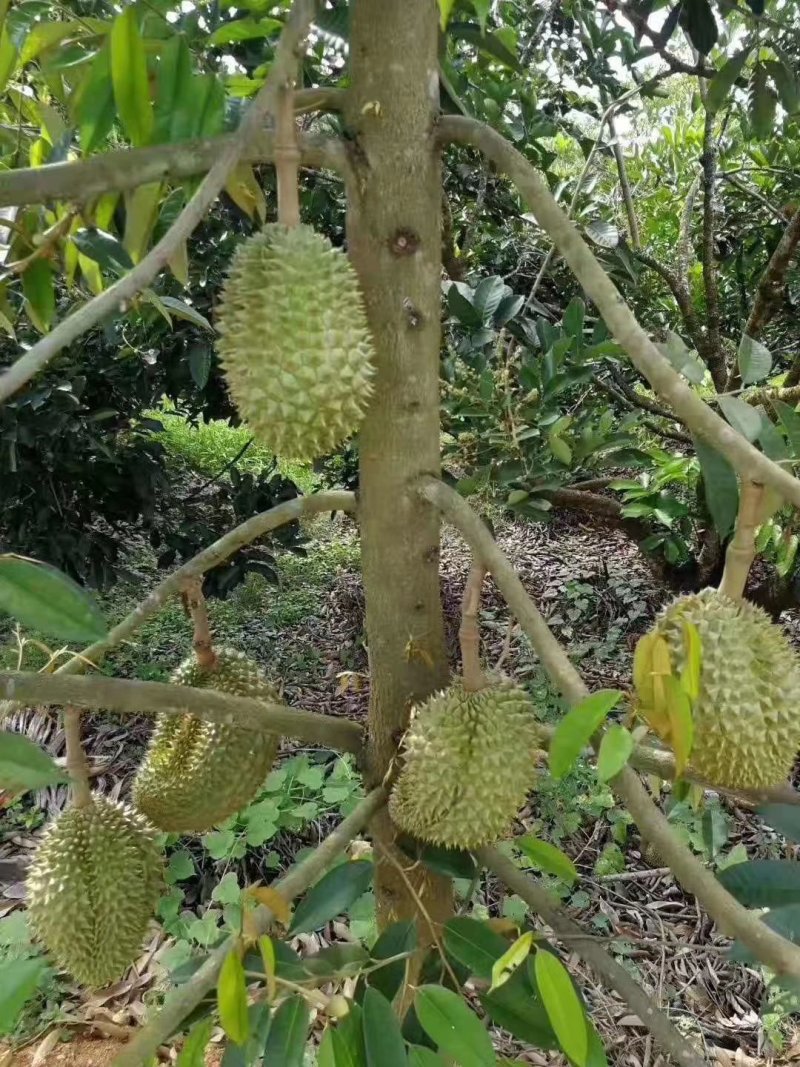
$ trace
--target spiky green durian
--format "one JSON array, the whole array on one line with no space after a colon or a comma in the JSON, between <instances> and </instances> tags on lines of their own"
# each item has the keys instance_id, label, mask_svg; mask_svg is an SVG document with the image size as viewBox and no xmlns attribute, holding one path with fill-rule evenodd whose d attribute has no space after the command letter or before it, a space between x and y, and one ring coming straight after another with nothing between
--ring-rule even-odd
<instances>
[{"instance_id":1,"label":"spiky green durian","mask_svg":"<svg viewBox=\"0 0 800 1067\"><path fill-rule=\"evenodd\" d=\"M257 438L279 457L308 461L327 453L358 429L372 393L372 346L357 278L347 256L307 226L287 229L273 223L239 245L231 265L217 313L218 349L226 380L235 404Z\"/></svg>"},{"instance_id":2,"label":"spiky green durian","mask_svg":"<svg viewBox=\"0 0 800 1067\"><path fill-rule=\"evenodd\" d=\"M162 856L155 842L155 832L141 815L124 805L96 795L88 805L66 809L45 832L27 876L27 903L31 928L58 965L85 986L102 987L120 978L138 955L162 887Z\"/></svg>"},{"instance_id":3,"label":"spiky green durian","mask_svg":"<svg viewBox=\"0 0 800 1067\"><path fill-rule=\"evenodd\" d=\"M724 787L756 789L774 785L788 778L800 745L800 671L797 657L782 631L762 609L746 601L737 602L711 588L698 594L679 597L657 620L654 631L664 637L669 647L673 673L680 674L687 660L683 622L692 623L697 629L701 647L700 693L693 706L693 744L688 761L694 772L711 783Z\"/></svg>"},{"instance_id":4,"label":"spiky green durian","mask_svg":"<svg viewBox=\"0 0 800 1067\"><path fill-rule=\"evenodd\" d=\"M525 799L535 775L535 757L540 737L533 704L524 690L510 683L502 682L477 691L466 691L460 682L435 695L414 711L403 745L404 763L390 796L389 807L392 818L400 829L421 840L459 849L473 849L497 839L506 832Z\"/></svg>"},{"instance_id":5,"label":"spiky green durian","mask_svg":"<svg viewBox=\"0 0 800 1067\"><path fill-rule=\"evenodd\" d=\"M133 803L154 825L165 831L184 833L204 833L249 803L264 781L276 757L280 738L276 735L229 725L206 722L188 714L159 716L145 757L137 773L133 787ZM212 689L229 694L274 702L278 696L257 665L235 649L224 648L218 651L215 670L203 669L192 656L178 668L171 679L173 684Z\"/></svg>"}]
</instances>

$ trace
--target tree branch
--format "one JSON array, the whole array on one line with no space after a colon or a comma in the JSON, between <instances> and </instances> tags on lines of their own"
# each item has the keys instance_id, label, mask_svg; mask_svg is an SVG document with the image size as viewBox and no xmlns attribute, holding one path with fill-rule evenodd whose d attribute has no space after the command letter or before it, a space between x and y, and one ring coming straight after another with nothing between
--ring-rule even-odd
<instances>
[{"instance_id":1,"label":"tree branch","mask_svg":"<svg viewBox=\"0 0 800 1067\"><path fill-rule=\"evenodd\" d=\"M690 261L692 254L692 221L696 199L702 182L702 172L699 172L693 181L689 189L681 214L676 261L678 278L682 287L688 296L690 292L689 277Z\"/></svg>"},{"instance_id":2,"label":"tree branch","mask_svg":"<svg viewBox=\"0 0 800 1067\"><path fill-rule=\"evenodd\" d=\"M800 976L800 949L767 927L759 918L736 901L705 866L675 835L664 815L655 805L633 769L627 766L609 782L613 790L624 803L636 822L642 836L656 848L670 867L679 883L696 897L725 935L737 938L776 973ZM421 481L419 490L424 498L436 506L463 535L476 557L483 561L537 653L547 673L570 704L578 704L590 694L586 684L553 634L510 563L480 518L457 492L436 479L428 477ZM595 749L600 743L596 737L592 742Z\"/></svg>"},{"instance_id":3,"label":"tree branch","mask_svg":"<svg viewBox=\"0 0 800 1067\"><path fill-rule=\"evenodd\" d=\"M193 622L193 648L198 665L204 670L213 670L217 663L217 656L214 648L205 598L202 591L203 581L201 575L187 579L182 590L185 606Z\"/></svg>"},{"instance_id":4,"label":"tree branch","mask_svg":"<svg viewBox=\"0 0 800 1067\"><path fill-rule=\"evenodd\" d=\"M342 491L329 491L296 498L284 502L243 522L178 568L154 588L151 593L103 638L88 647L58 668L56 675L81 673L89 664L98 665L108 653L130 637L144 622L155 614L172 595L179 593L186 580L204 574L228 558L241 548L280 526L316 514L339 511L352 512L356 506L356 499L353 493Z\"/></svg>"},{"instance_id":5,"label":"tree branch","mask_svg":"<svg viewBox=\"0 0 800 1067\"><path fill-rule=\"evenodd\" d=\"M623 151L618 139L614 116L612 112L608 117L609 134L612 140L612 150L617 168L618 176L627 218L631 244L634 250L638 250L641 245L640 231Z\"/></svg>"},{"instance_id":6,"label":"tree branch","mask_svg":"<svg viewBox=\"0 0 800 1067\"><path fill-rule=\"evenodd\" d=\"M195 193L167 232L137 265L123 277L60 323L0 374L0 402L14 394L43 369L56 354L107 316L116 313L141 292L167 264L178 247L193 233L221 191L252 137L260 130L267 115L274 112L276 93L294 70L297 50L317 10L318 0L295 0L277 46L266 81L250 105L238 129L218 156Z\"/></svg>"},{"instance_id":7,"label":"tree branch","mask_svg":"<svg viewBox=\"0 0 800 1067\"><path fill-rule=\"evenodd\" d=\"M115 1060L114 1067L140 1067L154 1056L161 1045L175 1034L183 1021L201 1002L208 991L214 987L224 960L237 945L238 937L232 934L211 953L200 969L184 984L175 988L168 993L163 1006L153 1019L143 1026ZM270 887L288 902L293 900L317 881L335 859L350 843L385 803L386 793L382 786L369 793L343 821L308 857L293 867ZM260 906L254 914L255 935L265 933L274 917L269 907Z\"/></svg>"},{"instance_id":8,"label":"tree branch","mask_svg":"<svg viewBox=\"0 0 800 1067\"><path fill-rule=\"evenodd\" d=\"M714 128L716 115L714 111L707 109L705 115L703 146L701 161L702 169L703 207L702 263L706 305L706 334L700 349L717 390L722 391L726 386L727 373L721 338L721 312L717 265L715 257L715 231L714 206L718 149Z\"/></svg>"},{"instance_id":9,"label":"tree branch","mask_svg":"<svg viewBox=\"0 0 800 1067\"><path fill-rule=\"evenodd\" d=\"M638 11L633 5L621 3L614 0L613 7L610 0L604 0L605 6L613 13L617 13L629 21L637 30L641 34L647 37L651 41L656 52L667 64L673 73L681 73L708 78L716 75L717 71L699 61L693 65L686 63L667 50L666 42L662 40L661 32L651 28L646 17Z\"/></svg>"},{"instance_id":10,"label":"tree branch","mask_svg":"<svg viewBox=\"0 0 800 1067\"><path fill-rule=\"evenodd\" d=\"M5 699L37 705L54 705L69 704L88 709L136 714L192 715L202 720L259 732L268 732L296 738L306 743L328 745L332 748L357 754L361 753L364 734L362 727L350 720L267 701L235 696L209 688L195 688L164 683L114 678L98 675L87 677L18 672L0 672L0 695Z\"/></svg>"},{"instance_id":11,"label":"tree branch","mask_svg":"<svg viewBox=\"0 0 800 1067\"><path fill-rule=\"evenodd\" d=\"M678 306L686 329L696 349L701 349L704 340L696 312L692 303L689 289L684 280L682 275L672 272L654 257L642 251L636 251L634 256L644 265L648 267L661 277L670 290Z\"/></svg>"},{"instance_id":12,"label":"tree branch","mask_svg":"<svg viewBox=\"0 0 800 1067\"><path fill-rule=\"evenodd\" d=\"M461 622L459 630L459 641L462 664L462 679L465 690L476 691L485 687L487 682L480 663L480 634L479 617L481 590L486 574L486 569L482 564L475 562L471 567L466 580L461 607Z\"/></svg>"},{"instance_id":13,"label":"tree branch","mask_svg":"<svg viewBox=\"0 0 800 1067\"><path fill-rule=\"evenodd\" d=\"M477 856L481 863L491 871L513 892L522 898L534 912L540 915L557 935L568 940L569 949L578 953L592 968L601 980L618 994L651 1033L663 1051L669 1054L680 1067L703 1067L705 1060L686 1040L656 1003L619 963L596 941L554 903L550 894L535 881L517 868L513 862L495 848L487 846L478 850Z\"/></svg>"},{"instance_id":14,"label":"tree branch","mask_svg":"<svg viewBox=\"0 0 800 1067\"><path fill-rule=\"evenodd\" d=\"M86 159L4 171L0 175L0 207L58 201L83 204L111 191L123 191L151 182L179 180L207 172L235 138L235 133L218 137L190 140L139 148L127 148L110 151ZM338 139L312 134L300 134L299 141L302 166L346 172L346 159L343 145ZM242 153L239 161L253 164L271 162L274 158L274 136L271 130L259 129L253 133ZM295 93L295 110L300 110L304 102L320 98L319 110L332 110L340 107L343 90L311 89Z\"/></svg>"},{"instance_id":15,"label":"tree branch","mask_svg":"<svg viewBox=\"0 0 800 1067\"><path fill-rule=\"evenodd\" d=\"M789 222L760 279L755 298L744 332L748 337L757 338L773 316L779 302L781 286L800 239L800 211L796 211Z\"/></svg>"},{"instance_id":16,"label":"tree branch","mask_svg":"<svg viewBox=\"0 0 800 1067\"><path fill-rule=\"evenodd\" d=\"M756 554L755 543L756 532L762 521L762 514L764 493L762 485L745 478L742 483L735 531L726 551L724 571L719 591L733 600L739 600L743 598L749 572Z\"/></svg>"},{"instance_id":17,"label":"tree branch","mask_svg":"<svg viewBox=\"0 0 800 1067\"><path fill-rule=\"evenodd\" d=\"M91 790L89 776L89 770L81 738L81 712L77 707L65 706L63 712L63 724L65 733L66 749L66 766L70 777L72 806L77 807L85 807L91 803Z\"/></svg>"},{"instance_id":18,"label":"tree branch","mask_svg":"<svg viewBox=\"0 0 800 1067\"><path fill-rule=\"evenodd\" d=\"M616 338L656 393L668 404L691 431L709 442L737 469L774 488L787 500L800 507L800 480L760 452L710 408L675 371L649 338L592 252L552 195L546 183L536 170L503 136L479 121L458 116L445 116L439 122L439 139L443 142L452 141L476 147L512 180L541 225L555 241L560 251Z\"/></svg>"}]
</instances>

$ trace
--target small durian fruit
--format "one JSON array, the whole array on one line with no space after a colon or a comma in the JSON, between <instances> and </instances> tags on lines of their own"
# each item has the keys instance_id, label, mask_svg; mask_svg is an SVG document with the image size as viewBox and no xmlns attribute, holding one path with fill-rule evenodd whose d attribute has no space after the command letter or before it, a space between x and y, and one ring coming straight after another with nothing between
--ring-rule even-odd
<instances>
[{"instance_id":1,"label":"small durian fruit","mask_svg":"<svg viewBox=\"0 0 800 1067\"><path fill-rule=\"evenodd\" d=\"M199 834L206 832L248 804L263 783L276 757L280 741L277 735L230 725L207 722L190 715L159 715L147 752L133 783L133 803L159 829L170 832ZM277 693L256 664L235 649L224 648L217 651L215 668L202 668L194 656L185 661L172 676L172 684L201 688L209 688L228 694L271 702L277 701Z\"/></svg>"},{"instance_id":2,"label":"small durian fruit","mask_svg":"<svg viewBox=\"0 0 800 1067\"><path fill-rule=\"evenodd\" d=\"M401 830L421 840L467 851L488 844L505 833L523 804L535 776L535 758L541 740L533 704L524 690L509 682L494 683L476 691L467 691L459 681L414 710L403 744L404 763L391 794L388 808L394 822Z\"/></svg>"},{"instance_id":3,"label":"small durian fruit","mask_svg":"<svg viewBox=\"0 0 800 1067\"><path fill-rule=\"evenodd\" d=\"M691 768L709 783L730 788L757 789L779 784L789 776L800 744L800 671L797 657L782 631L762 609L746 601L737 602L711 588L696 594L677 598L657 620L653 632L663 637L669 646L673 674L680 674L687 660L683 622L694 624L700 639L700 693L693 707L693 744L689 758Z\"/></svg>"},{"instance_id":4,"label":"small durian fruit","mask_svg":"<svg viewBox=\"0 0 800 1067\"><path fill-rule=\"evenodd\" d=\"M89 804L64 810L45 832L27 875L27 904L31 928L58 965L86 987L99 988L118 980L137 958L162 888L162 855L155 842L156 834L142 816L127 806L96 795Z\"/></svg>"},{"instance_id":5,"label":"small durian fruit","mask_svg":"<svg viewBox=\"0 0 800 1067\"><path fill-rule=\"evenodd\" d=\"M239 412L259 441L280 457L305 461L327 454L358 429L372 394L373 350L357 277L346 255L308 226L288 228L272 223L240 244L233 258L217 312L218 350L228 387Z\"/></svg>"}]
</instances>

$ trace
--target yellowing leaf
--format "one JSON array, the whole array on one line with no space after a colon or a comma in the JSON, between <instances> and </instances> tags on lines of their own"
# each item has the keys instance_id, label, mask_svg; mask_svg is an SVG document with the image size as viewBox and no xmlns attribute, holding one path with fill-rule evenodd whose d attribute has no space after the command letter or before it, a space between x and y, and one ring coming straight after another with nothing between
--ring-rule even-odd
<instances>
[{"instance_id":1,"label":"yellowing leaf","mask_svg":"<svg viewBox=\"0 0 800 1067\"><path fill-rule=\"evenodd\" d=\"M653 645L656 638L655 634L649 633L642 636L635 647L633 666L633 680L639 701L646 706L652 706L653 700L652 666L653 656Z\"/></svg>"},{"instance_id":2,"label":"yellowing leaf","mask_svg":"<svg viewBox=\"0 0 800 1067\"><path fill-rule=\"evenodd\" d=\"M688 621L683 621L684 644L686 655L686 661L681 674L681 686L692 702L697 701L700 690L701 658L701 639L696 626Z\"/></svg>"},{"instance_id":3,"label":"yellowing leaf","mask_svg":"<svg viewBox=\"0 0 800 1067\"><path fill-rule=\"evenodd\" d=\"M438 0L440 13L440 25L442 30L446 29L452 9L453 9L455 0Z\"/></svg>"},{"instance_id":4,"label":"yellowing leaf","mask_svg":"<svg viewBox=\"0 0 800 1067\"><path fill-rule=\"evenodd\" d=\"M258 945L262 959L267 982L267 995L270 1002L274 1000L276 993L276 983L275 979L276 967L276 957L274 945L271 939L268 936L264 935L258 938Z\"/></svg>"},{"instance_id":5,"label":"yellowing leaf","mask_svg":"<svg viewBox=\"0 0 800 1067\"><path fill-rule=\"evenodd\" d=\"M276 919L285 927L290 924L292 914L290 905L278 891L269 887L252 886L245 891L247 896L252 898L259 904L269 908Z\"/></svg>"},{"instance_id":6,"label":"yellowing leaf","mask_svg":"<svg viewBox=\"0 0 800 1067\"><path fill-rule=\"evenodd\" d=\"M220 1022L228 1037L238 1045L244 1045L249 1036L249 1022L246 983L244 970L238 951L234 948L227 956L220 971L217 990L217 998Z\"/></svg>"},{"instance_id":7,"label":"yellowing leaf","mask_svg":"<svg viewBox=\"0 0 800 1067\"><path fill-rule=\"evenodd\" d=\"M652 673L656 675L667 676L672 674L672 665L669 647L665 639L659 635L655 635L652 646Z\"/></svg>"},{"instance_id":8,"label":"yellowing leaf","mask_svg":"<svg viewBox=\"0 0 800 1067\"><path fill-rule=\"evenodd\" d=\"M183 241L173 255L168 261L168 265L173 275L180 284L184 287L188 287L189 283L189 268L187 242Z\"/></svg>"},{"instance_id":9,"label":"yellowing leaf","mask_svg":"<svg viewBox=\"0 0 800 1067\"><path fill-rule=\"evenodd\" d=\"M262 223L266 218L266 201L262 190L257 181L252 167L246 164L240 164L234 169L225 186L225 191L237 206L251 218L256 214Z\"/></svg>"},{"instance_id":10,"label":"yellowing leaf","mask_svg":"<svg viewBox=\"0 0 800 1067\"><path fill-rule=\"evenodd\" d=\"M498 958L492 966L490 992L496 989L504 984L529 955L533 940L533 931L527 931L516 940L503 955Z\"/></svg>"},{"instance_id":11,"label":"yellowing leaf","mask_svg":"<svg viewBox=\"0 0 800 1067\"><path fill-rule=\"evenodd\" d=\"M671 676L665 680L667 692L667 708L670 726L670 732L669 740L675 756L676 772L676 777L681 777L687 765L693 742L693 722L691 706L689 697L675 677Z\"/></svg>"},{"instance_id":12,"label":"yellowing leaf","mask_svg":"<svg viewBox=\"0 0 800 1067\"><path fill-rule=\"evenodd\" d=\"M150 183L139 186L131 192L125 194L125 206L126 212L123 245L135 263L139 262L146 252L157 217L162 188L160 183Z\"/></svg>"}]
</instances>

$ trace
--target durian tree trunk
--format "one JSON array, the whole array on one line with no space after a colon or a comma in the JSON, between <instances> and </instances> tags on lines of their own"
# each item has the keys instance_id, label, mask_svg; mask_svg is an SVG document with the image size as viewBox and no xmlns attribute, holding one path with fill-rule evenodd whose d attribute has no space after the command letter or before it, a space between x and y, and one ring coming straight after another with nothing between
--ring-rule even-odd
<instances>
[{"instance_id":1,"label":"durian tree trunk","mask_svg":"<svg viewBox=\"0 0 800 1067\"><path fill-rule=\"evenodd\" d=\"M389 771L413 704L448 683L439 581L439 518L412 490L421 473L439 471L439 372L441 255L441 162L433 140L438 110L438 6L435 0L356 0L351 6L350 65L351 83L345 115L350 136L353 172L348 191L347 237L350 256L360 278L376 351L376 393L360 433L360 516L371 687L368 755L372 782L380 782ZM453 909L450 882L431 874L392 848L394 829L385 813L373 827L377 856L376 888L379 925L415 917L421 944L432 941L431 925L444 921Z\"/></svg>"}]
</instances>

